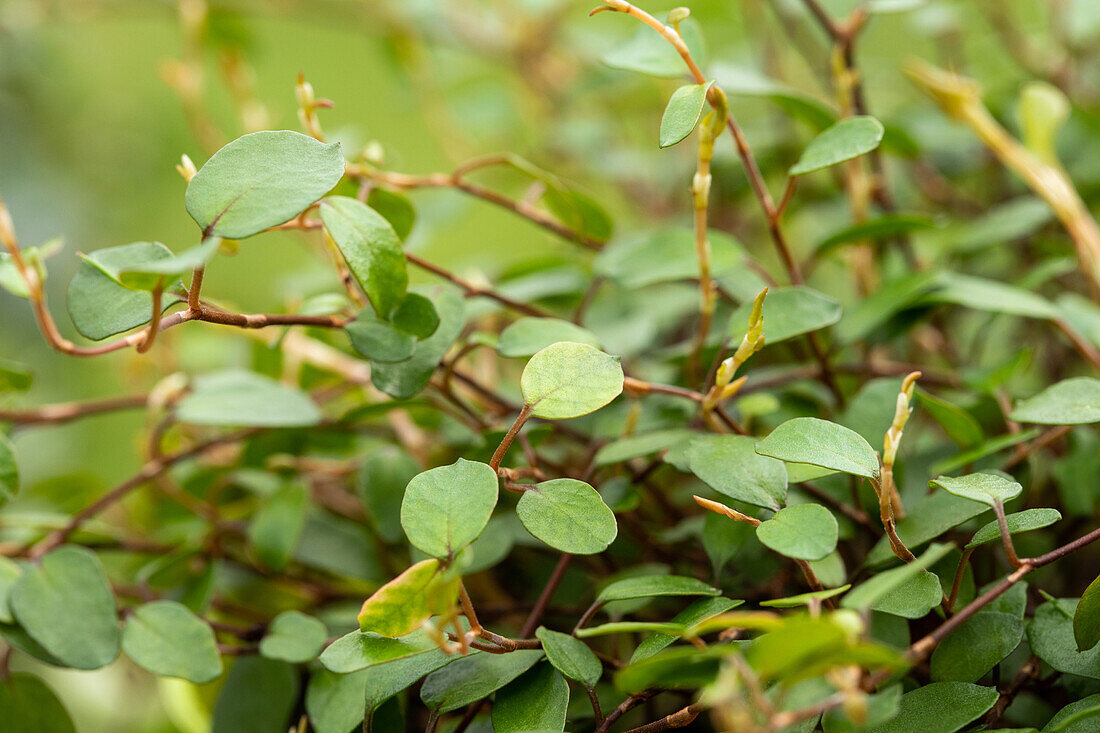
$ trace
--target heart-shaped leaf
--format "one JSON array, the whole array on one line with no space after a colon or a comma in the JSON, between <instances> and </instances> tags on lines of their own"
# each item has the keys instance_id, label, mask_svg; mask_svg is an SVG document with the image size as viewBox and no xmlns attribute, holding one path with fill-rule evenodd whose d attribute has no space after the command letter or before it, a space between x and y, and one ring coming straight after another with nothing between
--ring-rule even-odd
<instances>
[{"instance_id":1,"label":"heart-shaped leaf","mask_svg":"<svg viewBox=\"0 0 1100 733\"><path fill-rule=\"evenodd\" d=\"M26 566L11 592L10 605L16 619L34 641L65 665L84 670L98 669L113 661L119 654L120 636L114 597L103 567L95 554L84 548L65 546L43 556L39 565Z\"/></svg>"},{"instance_id":2,"label":"heart-shaped leaf","mask_svg":"<svg viewBox=\"0 0 1100 733\"><path fill-rule=\"evenodd\" d=\"M219 676L223 669L212 628L179 602L163 600L147 603L135 609L127 619L122 635L122 650L136 663L156 675L181 678L197 684L208 682Z\"/></svg>"},{"instance_id":3,"label":"heart-shaped leaf","mask_svg":"<svg viewBox=\"0 0 1100 733\"><path fill-rule=\"evenodd\" d=\"M327 638L327 630L324 623L313 617L298 611L288 611L280 614L273 619L260 643L260 653L266 657L294 663L303 663L313 660L321 652Z\"/></svg>"},{"instance_id":4,"label":"heart-shaped leaf","mask_svg":"<svg viewBox=\"0 0 1100 733\"><path fill-rule=\"evenodd\" d=\"M803 463L870 478L877 478L879 473L878 456L864 438L857 433L838 424L816 418L794 418L781 424L764 439L756 443L756 453L792 463Z\"/></svg>"},{"instance_id":5,"label":"heart-shaped leaf","mask_svg":"<svg viewBox=\"0 0 1100 733\"><path fill-rule=\"evenodd\" d=\"M834 516L824 507L817 504L806 503L787 507L778 511L773 518L763 522L756 528L757 537L764 545L781 554L795 559L808 560L821 560L835 549L838 538L838 525Z\"/></svg>"},{"instance_id":6,"label":"heart-shaped leaf","mask_svg":"<svg viewBox=\"0 0 1100 733\"><path fill-rule=\"evenodd\" d=\"M662 149L678 143L690 135L699 121L709 88L713 85L712 81L702 84L682 86L673 93L664 112L660 125L659 144Z\"/></svg>"},{"instance_id":7,"label":"heart-shaped leaf","mask_svg":"<svg viewBox=\"0 0 1100 733\"><path fill-rule=\"evenodd\" d=\"M595 554L607 549L617 535L617 524L613 513L596 490L586 483L575 479L561 478L537 484L523 492L515 510L523 525L532 535L558 550L572 554Z\"/></svg>"},{"instance_id":8,"label":"heart-shaped leaf","mask_svg":"<svg viewBox=\"0 0 1100 733\"><path fill-rule=\"evenodd\" d=\"M327 230L380 318L387 319L405 297L408 281L405 256L399 238L388 221L380 214L356 199L342 196L325 198L320 207L320 216Z\"/></svg>"},{"instance_id":9,"label":"heart-shaped leaf","mask_svg":"<svg viewBox=\"0 0 1100 733\"><path fill-rule=\"evenodd\" d=\"M439 558L449 558L477 539L489 521L498 498L498 480L495 472L488 464L460 459L453 464L425 471L412 479L407 486L401 508L401 523L411 543L426 554Z\"/></svg>"},{"instance_id":10,"label":"heart-shaped leaf","mask_svg":"<svg viewBox=\"0 0 1100 733\"><path fill-rule=\"evenodd\" d=\"M186 191L185 204L188 212L207 236L215 235L230 239L242 239L292 219L334 187L344 175L344 160L338 143L326 144L296 132L283 130L257 132L245 135L229 143L214 154L190 181Z\"/></svg>"},{"instance_id":11,"label":"heart-shaped leaf","mask_svg":"<svg viewBox=\"0 0 1100 733\"><path fill-rule=\"evenodd\" d=\"M233 369L229 369L196 377L193 390L178 403L176 415L181 422L199 425L232 426L296 427L316 425L322 417L318 408L306 394L255 372Z\"/></svg>"},{"instance_id":12,"label":"heart-shaped leaf","mask_svg":"<svg viewBox=\"0 0 1100 733\"><path fill-rule=\"evenodd\" d=\"M533 416L551 419L578 417L597 410L615 399L622 391L624 378L620 360L586 344L571 342L558 342L538 352L530 359L521 376L521 388L525 404L532 408Z\"/></svg>"},{"instance_id":13,"label":"heart-shaped leaf","mask_svg":"<svg viewBox=\"0 0 1100 733\"><path fill-rule=\"evenodd\" d=\"M361 631L372 632L391 638L399 637L418 629L430 616L445 612L454 606L458 595L459 578L443 569L438 560L430 559L415 564L377 590L363 605L358 616Z\"/></svg>"},{"instance_id":14,"label":"heart-shaped leaf","mask_svg":"<svg viewBox=\"0 0 1100 733\"><path fill-rule=\"evenodd\" d=\"M790 170L790 175L795 176L823 169L857 157L875 150L883 138L885 129L877 119L869 116L856 116L839 121L815 137L806 148L799 160Z\"/></svg>"},{"instance_id":15,"label":"heart-shaped leaf","mask_svg":"<svg viewBox=\"0 0 1100 733\"><path fill-rule=\"evenodd\" d=\"M693 439L687 449L688 466L694 474L720 493L731 498L775 511L779 510L786 498L788 477L786 467L782 462L755 452L756 440L747 436L723 435L707 435Z\"/></svg>"}]
</instances>

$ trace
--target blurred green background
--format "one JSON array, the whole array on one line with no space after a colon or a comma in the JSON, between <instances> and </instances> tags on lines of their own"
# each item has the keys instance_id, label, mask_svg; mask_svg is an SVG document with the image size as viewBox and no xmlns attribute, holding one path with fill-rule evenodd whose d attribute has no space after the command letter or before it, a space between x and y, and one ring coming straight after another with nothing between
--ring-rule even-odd
<instances>
[{"instance_id":1,"label":"blurred green background","mask_svg":"<svg viewBox=\"0 0 1100 733\"><path fill-rule=\"evenodd\" d=\"M596 0L353 0L200 3L193 0L0 0L0 188L25 247L62 235L67 248L50 263L49 297L60 324L72 335L64 309L64 290L78 263L75 253L138 240L158 240L177 250L195 243L197 230L183 208L184 181L173 168L184 153L200 165L216 147L253 128L298 128L294 87L300 71L335 108L320 113L328 137L344 141L347 154L381 145L387 169L409 173L448 171L471 156L513 151L575 182L611 211L617 236L662 221L688 220L692 145L659 151L655 137L665 101L681 80L656 79L609 68L602 54L638 30L634 21L608 13L587 17ZM912 55L954 67L982 81L992 104L1011 102L1021 82L1058 61L1060 47L1080 53L1077 108L1062 145L1074 146L1074 128L1095 120L1097 0L896 1L874 17L862 38L859 53L872 113L921 146L949 174L955 162L985 155L966 131L947 122L903 77L899 64ZM89 360L67 358L46 349L25 303L0 291L0 357L30 365L36 385L19 403L27 405L144 391L173 370L194 372L248 358L247 339L201 323L165 335L183 349L155 349L148 359L125 353ZM826 104L834 103L820 72L828 67L828 47L800 4L789 0L704 0L690 5L707 41L710 70L744 78L747 69L777 79ZM14 510L81 506L86 497L133 473L140 461L141 416L123 413L16 435L25 489ZM419 219L407 247L472 278L497 278L524 261L555 257L585 267L588 255L501 210L448 191L413 192ZM235 258L219 258L204 291L246 312L279 310L338 285L323 252L297 234L268 234L248 240ZM188 701L131 665L123 661L96 673L50 671L48 677L84 731L173 731L169 713ZM777 193L785 170L814 131L764 99L743 94L732 105ZM764 263L775 262L736 160L724 140L716 168L717 226L732 231ZM790 237L800 252L847 221L844 201L828 196L816 202L812 183L789 225ZM1085 192L1100 183L1100 156L1078 151L1067 163ZM921 208L909 170L890 161L890 175L903 209ZM813 285L845 301L848 279L823 266ZM528 184L504 173L480 179L516 197ZM979 195L1019 186L1001 174L975 186ZM848 13L856 0L824 2L837 17Z\"/></svg>"}]
</instances>

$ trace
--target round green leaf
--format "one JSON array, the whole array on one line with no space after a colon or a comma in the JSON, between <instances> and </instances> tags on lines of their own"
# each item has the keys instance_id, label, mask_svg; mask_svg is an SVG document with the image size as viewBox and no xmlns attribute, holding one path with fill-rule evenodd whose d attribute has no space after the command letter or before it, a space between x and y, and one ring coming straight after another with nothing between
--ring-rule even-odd
<instances>
[{"instance_id":1,"label":"round green leaf","mask_svg":"<svg viewBox=\"0 0 1100 733\"><path fill-rule=\"evenodd\" d=\"M132 290L121 285L110 273L117 272L119 267L135 267L169 259L174 255L163 244L152 242L138 242L130 244L100 249L82 256L81 262L69 285L67 293L67 308L75 326L80 334L91 340L100 341L142 325L151 320L152 296L146 292ZM164 294L161 305L166 309L179 302L180 298L173 294Z\"/></svg>"},{"instance_id":2,"label":"round green leaf","mask_svg":"<svg viewBox=\"0 0 1100 733\"><path fill-rule=\"evenodd\" d=\"M826 508L816 504L807 503L784 508L775 514L773 518L761 523L756 529L757 537L764 545L781 554L795 559L810 560L821 560L835 549L838 538L838 525L834 516Z\"/></svg>"},{"instance_id":3,"label":"round green leaf","mask_svg":"<svg viewBox=\"0 0 1100 733\"><path fill-rule=\"evenodd\" d=\"M515 510L523 525L532 535L558 550L572 554L594 554L604 551L617 537L617 524L613 513L596 490L586 483L575 479L563 478L537 484L523 492Z\"/></svg>"},{"instance_id":4,"label":"round green leaf","mask_svg":"<svg viewBox=\"0 0 1100 733\"><path fill-rule=\"evenodd\" d=\"M251 133L234 140L215 153L189 182L185 198L187 211L203 230L205 236L215 235L231 239L244 238L292 219L334 187L344 175L344 160L338 143L326 144L296 132L284 130Z\"/></svg>"},{"instance_id":5,"label":"round green leaf","mask_svg":"<svg viewBox=\"0 0 1100 733\"><path fill-rule=\"evenodd\" d=\"M15 496L19 487L19 475L14 453L14 447L6 435L0 432L0 506Z\"/></svg>"},{"instance_id":6,"label":"round green leaf","mask_svg":"<svg viewBox=\"0 0 1100 733\"><path fill-rule=\"evenodd\" d=\"M619 360L589 345L572 342L559 342L542 349L529 360L521 376L521 388L525 404L532 408L533 416L552 419L572 418L584 415L603 407L620 394L623 388L624 375Z\"/></svg>"},{"instance_id":7,"label":"round green leaf","mask_svg":"<svg viewBox=\"0 0 1100 733\"><path fill-rule=\"evenodd\" d=\"M1074 613L1073 620L1074 637L1079 651L1089 650L1096 646L1100 639L1100 576L1086 588Z\"/></svg>"},{"instance_id":8,"label":"round green leaf","mask_svg":"<svg viewBox=\"0 0 1100 733\"><path fill-rule=\"evenodd\" d=\"M570 635L540 627L536 630L536 636L542 643L543 649L549 662L565 676L582 683L589 688L595 687L603 672L602 664L591 649L582 641Z\"/></svg>"},{"instance_id":9,"label":"round green leaf","mask_svg":"<svg viewBox=\"0 0 1100 733\"><path fill-rule=\"evenodd\" d=\"M785 465L781 461L756 453L756 441L748 436L724 435L707 435L693 439L687 449L688 468L698 477L720 493L731 498L775 511L779 510L786 498L788 477Z\"/></svg>"},{"instance_id":10,"label":"round green leaf","mask_svg":"<svg viewBox=\"0 0 1100 733\"><path fill-rule=\"evenodd\" d=\"M543 657L542 650L520 650L501 655L481 653L471 654L454 662L427 676L421 688L421 698L432 711L448 712L486 697L520 676Z\"/></svg>"},{"instance_id":11,"label":"round green leaf","mask_svg":"<svg viewBox=\"0 0 1100 733\"><path fill-rule=\"evenodd\" d=\"M402 241L406 240L412 229L416 218L416 213L412 203L407 196L375 186L372 188L367 198L367 205L382 215L391 225L397 235Z\"/></svg>"},{"instance_id":12,"label":"round green leaf","mask_svg":"<svg viewBox=\"0 0 1100 733\"><path fill-rule=\"evenodd\" d=\"M1003 475L988 473L977 473L959 477L940 476L928 482L930 487L939 487L954 495L991 506L998 502L1003 503L1019 495L1023 489L1019 483Z\"/></svg>"},{"instance_id":13,"label":"round green leaf","mask_svg":"<svg viewBox=\"0 0 1100 733\"><path fill-rule=\"evenodd\" d=\"M756 453L792 463L804 463L868 478L877 478L879 473L879 463L877 454L864 438L857 433L840 425L824 420L806 417L791 419L781 424L764 439L756 443Z\"/></svg>"},{"instance_id":14,"label":"round green leaf","mask_svg":"<svg viewBox=\"0 0 1100 733\"><path fill-rule=\"evenodd\" d=\"M435 307L429 298L416 293L408 293L400 304L392 313L391 320L396 328L412 335L421 340L429 337L435 332L439 325L440 319Z\"/></svg>"},{"instance_id":15,"label":"round green leaf","mask_svg":"<svg viewBox=\"0 0 1100 733\"><path fill-rule=\"evenodd\" d=\"M118 266L115 273L105 272L121 285L131 290L151 290L175 282L177 278L207 264L218 251L221 245L221 239L217 237L210 237L198 245L182 252L169 257L153 261Z\"/></svg>"},{"instance_id":16,"label":"round green leaf","mask_svg":"<svg viewBox=\"0 0 1100 733\"><path fill-rule=\"evenodd\" d=\"M662 596L717 596L721 594L720 590L701 581L689 577L670 575L648 575L628 578L612 583L603 589L597 597L597 602L604 603L615 601Z\"/></svg>"},{"instance_id":17,"label":"round green leaf","mask_svg":"<svg viewBox=\"0 0 1100 733\"><path fill-rule=\"evenodd\" d=\"M320 216L327 230L380 318L388 318L405 297L408 281L405 256L399 238L390 223L380 214L356 199L342 196L325 198L320 207Z\"/></svg>"},{"instance_id":18,"label":"round green leaf","mask_svg":"<svg viewBox=\"0 0 1100 733\"><path fill-rule=\"evenodd\" d=\"M1076 377L1059 382L1045 389L1035 396L1018 402L1010 417L1015 422L1056 425L1074 425L1100 422L1100 380L1086 377Z\"/></svg>"},{"instance_id":19,"label":"round green leaf","mask_svg":"<svg viewBox=\"0 0 1100 733\"><path fill-rule=\"evenodd\" d=\"M401 362L390 364L380 363L372 364L371 380L376 388L397 399L407 399L417 394L426 387L441 359L457 338L465 324L465 300L452 288L432 289L431 299L440 318L440 324L432 335L418 343L411 358Z\"/></svg>"},{"instance_id":20,"label":"round green leaf","mask_svg":"<svg viewBox=\"0 0 1100 733\"><path fill-rule=\"evenodd\" d=\"M494 698L491 716L494 733L526 733L532 731L564 731L569 700L569 686L561 674L551 664L539 663L497 692Z\"/></svg>"},{"instance_id":21,"label":"round green leaf","mask_svg":"<svg viewBox=\"0 0 1100 733\"><path fill-rule=\"evenodd\" d=\"M897 716L886 722L863 729L864 733L953 733L965 727L988 711L1000 697L997 689L963 682L936 682L916 689L903 695Z\"/></svg>"},{"instance_id":22,"label":"round green leaf","mask_svg":"<svg viewBox=\"0 0 1100 733\"><path fill-rule=\"evenodd\" d=\"M354 349L363 356L373 361L383 363L395 363L407 360L413 355L418 341L414 334L399 329L392 323L379 319L370 310L364 309L355 320L346 324L344 328Z\"/></svg>"},{"instance_id":23,"label":"round green leaf","mask_svg":"<svg viewBox=\"0 0 1100 733\"><path fill-rule=\"evenodd\" d=\"M366 713L365 694L368 672L362 671L350 674L337 674L325 669L319 669L311 675L305 695L305 708L313 729L317 733L348 733L357 727L361 727Z\"/></svg>"},{"instance_id":24,"label":"round green leaf","mask_svg":"<svg viewBox=\"0 0 1100 733\"><path fill-rule=\"evenodd\" d=\"M223 668L212 628L181 604L173 601L162 600L145 604L137 608L127 619L122 635L122 650L138 665L157 675L181 678L197 684L208 682L219 676Z\"/></svg>"},{"instance_id":25,"label":"round green leaf","mask_svg":"<svg viewBox=\"0 0 1100 733\"><path fill-rule=\"evenodd\" d=\"M504 357L528 357L555 343L565 341L586 344L598 348L600 343L596 336L586 329L569 321L553 318L523 317L512 323L501 332L497 345L498 352Z\"/></svg>"},{"instance_id":26,"label":"round green leaf","mask_svg":"<svg viewBox=\"0 0 1100 733\"><path fill-rule=\"evenodd\" d=\"M877 148L883 137L885 130L882 124L871 116L856 116L839 121L821 133L807 146L799 160L790 170L790 175L795 176L823 169L865 154Z\"/></svg>"},{"instance_id":27,"label":"round green leaf","mask_svg":"<svg viewBox=\"0 0 1100 733\"><path fill-rule=\"evenodd\" d=\"M1034 508L1007 515L1006 522L1010 534L1024 533L1048 526L1060 520L1062 516L1058 510L1047 508ZM977 531L966 546L967 550L1001 539L1000 529L997 520L993 520Z\"/></svg>"},{"instance_id":28,"label":"round green leaf","mask_svg":"<svg viewBox=\"0 0 1100 733\"><path fill-rule=\"evenodd\" d=\"M659 139L660 148L670 147L681 141L691 134L700 119L708 91L713 81L702 84L682 86L673 93L667 105L661 121Z\"/></svg>"},{"instance_id":29,"label":"round green leaf","mask_svg":"<svg viewBox=\"0 0 1100 733\"><path fill-rule=\"evenodd\" d=\"M288 483L264 499L263 503L250 520L247 531L250 546L261 564L272 570L282 570L290 560L298 544L305 525L308 502L308 488L300 483Z\"/></svg>"},{"instance_id":30,"label":"round green leaf","mask_svg":"<svg viewBox=\"0 0 1100 733\"><path fill-rule=\"evenodd\" d=\"M266 657L294 663L304 663L316 658L321 651L327 638L327 630L324 623L313 617L297 611L287 611L276 616L271 623L266 634L260 643L260 653Z\"/></svg>"},{"instance_id":31,"label":"round green leaf","mask_svg":"<svg viewBox=\"0 0 1100 733\"><path fill-rule=\"evenodd\" d=\"M178 403L176 414L181 422L200 425L225 426L297 427L315 425L321 421L321 412L306 394L258 373L235 369L229 369L197 377L191 392Z\"/></svg>"},{"instance_id":32,"label":"round green leaf","mask_svg":"<svg viewBox=\"0 0 1100 733\"><path fill-rule=\"evenodd\" d=\"M766 344L774 344L833 325L840 320L843 310L841 304L832 298L806 286L794 286L770 290L763 304L764 332ZM745 335L753 303L747 300L730 317L730 339L733 344L739 343Z\"/></svg>"},{"instance_id":33,"label":"round green leaf","mask_svg":"<svg viewBox=\"0 0 1100 733\"><path fill-rule=\"evenodd\" d=\"M491 516L498 498L498 481L495 471L486 464L460 458L453 464L428 470L414 477L407 486L401 508L401 524L411 544L432 557L449 558L474 541L483 531Z\"/></svg>"},{"instance_id":34,"label":"round green leaf","mask_svg":"<svg viewBox=\"0 0 1100 733\"><path fill-rule=\"evenodd\" d=\"M66 545L43 556L40 564L27 566L12 590L9 602L15 618L32 639L63 664L79 669L92 670L105 666L118 656L120 637L114 597L100 561L90 550Z\"/></svg>"},{"instance_id":35,"label":"round green leaf","mask_svg":"<svg viewBox=\"0 0 1100 733\"><path fill-rule=\"evenodd\" d=\"M0 720L0 731L7 733L75 733L75 727L69 715L55 693L39 678L27 673L14 673L7 679L0 682L0 711L4 711Z\"/></svg>"}]
</instances>

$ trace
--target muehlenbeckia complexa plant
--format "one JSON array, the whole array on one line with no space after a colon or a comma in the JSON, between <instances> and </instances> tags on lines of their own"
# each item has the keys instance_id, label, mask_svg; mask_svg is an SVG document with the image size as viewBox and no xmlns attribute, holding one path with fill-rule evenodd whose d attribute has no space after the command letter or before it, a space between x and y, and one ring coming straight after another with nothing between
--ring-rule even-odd
<instances>
[{"instance_id":1,"label":"muehlenbeckia complexa plant","mask_svg":"<svg viewBox=\"0 0 1100 733\"><path fill-rule=\"evenodd\" d=\"M47 296L47 274L62 245L19 242L16 220L0 203L0 285L27 304L46 343L68 358L128 354L157 375L132 396L0 409L0 690L0 730L74 730L42 666L96 671L122 657L156 677L182 730L583 732L688 730L948 733L961 730L1100 730L1100 583L1093 541L1100 539L1100 305L1100 237L1093 215L1100 176L1059 148L1060 128L1072 119L1076 159L1100 155L1093 51L1054 32L1057 68L1036 49L1017 50L1033 79L1016 98L985 99L977 83L920 61L906 62L908 106L872 117L858 45L880 14L910 12L922 2L866 0L840 16L832 2L768 2L797 41L768 39L769 72L817 60L818 93L706 56L725 31L698 22L685 7L659 15L623 0L605 0L588 19L564 2L595 46L564 62L605 98L590 100L616 149L633 149L616 95L650 74L644 107L653 190L634 180L640 168L594 165L578 150L573 182L517 155L488 152L445 173L414 175L391 170L377 141L358 150L329 139L321 122L332 103L298 79L299 131L258 129L179 163L181 203L196 225L186 242L138 241L81 253L64 299L72 329ZM62 495L20 483L19 467L44 445L23 436L50 425L120 410L144 410L140 471L111 489ZM417 254L419 190L444 189L528 222L525 266L456 273ZM263 247L273 231L298 235L331 269L324 287L274 313L240 313L230 292L203 282L237 251ZM193 54L172 75L202 145L218 132L191 94L201 86ZM236 334L245 348L180 360L191 328ZM30 370L8 359L0 362L3 399L30 388ZM612 216L588 191L640 198ZM186 26L190 53L207 41L201 13ZM551 35L514 59L573 41ZM1002 17L997 25L1010 41L1021 31ZM944 115L960 124L942 141ZM447 242L476 252L479 240Z\"/></svg>"}]
</instances>

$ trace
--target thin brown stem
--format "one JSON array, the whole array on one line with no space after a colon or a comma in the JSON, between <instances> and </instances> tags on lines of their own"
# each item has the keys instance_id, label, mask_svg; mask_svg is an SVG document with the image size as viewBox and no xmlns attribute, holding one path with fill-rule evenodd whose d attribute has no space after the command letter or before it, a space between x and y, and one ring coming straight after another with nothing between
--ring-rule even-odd
<instances>
[{"instance_id":1,"label":"thin brown stem","mask_svg":"<svg viewBox=\"0 0 1100 733\"><path fill-rule=\"evenodd\" d=\"M508 449L523 426L531 416L534 407L530 405L524 405L516 419L494 453L490 461L490 467L495 471L499 470L502 461Z\"/></svg>"}]
</instances>

